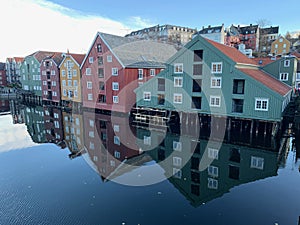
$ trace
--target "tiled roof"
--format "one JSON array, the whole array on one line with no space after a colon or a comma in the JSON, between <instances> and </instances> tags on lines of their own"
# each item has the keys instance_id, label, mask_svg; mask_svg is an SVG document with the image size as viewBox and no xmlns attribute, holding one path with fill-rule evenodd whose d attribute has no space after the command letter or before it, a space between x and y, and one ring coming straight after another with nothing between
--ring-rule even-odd
<instances>
[{"instance_id":1,"label":"tiled roof","mask_svg":"<svg viewBox=\"0 0 300 225\"><path fill-rule=\"evenodd\" d=\"M263 84L272 90L280 94L280 95L285 96L291 89L291 87L282 82L268 74L260 70L256 69L238 69L240 70L251 77Z\"/></svg>"},{"instance_id":2,"label":"tiled roof","mask_svg":"<svg viewBox=\"0 0 300 225\"><path fill-rule=\"evenodd\" d=\"M295 51L290 54L293 55L299 59L300 59L300 53Z\"/></svg>"},{"instance_id":3,"label":"tiled roof","mask_svg":"<svg viewBox=\"0 0 300 225\"><path fill-rule=\"evenodd\" d=\"M108 34L100 33L100 35L105 41L120 60L124 66L129 67L160 67L173 55L177 52L174 46L169 44L161 43L149 40L136 40L124 37L117 36Z\"/></svg>"},{"instance_id":4,"label":"tiled roof","mask_svg":"<svg viewBox=\"0 0 300 225\"><path fill-rule=\"evenodd\" d=\"M251 64L255 65L256 64L253 60L249 58L245 55L236 49L236 48L224 45L208 39L205 39L216 48L226 55L235 62L237 63L246 64Z\"/></svg>"},{"instance_id":5,"label":"tiled roof","mask_svg":"<svg viewBox=\"0 0 300 225\"><path fill-rule=\"evenodd\" d=\"M257 33L258 25L251 25L249 26L239 27L235 27L238 29L239 33L244 35L248 34L251 34L252 32Z\"/></svg>"},{"instance_id":6,"label":"tiled roof","mask_svg":"<svg viewBox=\"0 0 300 225\"><path fill-rule=\"evenodd\" d=\"M42 51L38 51L32 54L39 62L40 64L42 60L47 57L51 57L55 52Z\"/></svg>"},{"instance_id":7,"label":"tiled roof","mask_svg":"<svg viewBox=\"0 0 300 225\"><path fill-rule=\"evenodd\" d=\"M18 63L22 63L24 59L24 57L14 57L14 60Z\"/></svg>"},{"instance_id":8,"label":"tiled roof","mask_svg":"<svg viewBox=\"0 0 300 225\"><path fill-rule=\"evenodd\" d=\"M223 26L218 26L212 27L208 26L210 27L204 28L198 32L196 33L201 34L217 33L220 33L222 29Z\"/></svg>"},{"instance_id":9,"label":"tiled roof","mask_svg":"<svg viewBox=\"0 0 300 225\"><path fill-rule=\"evenodd\" d=\"M279 26L275 27L271 27L273 26L266 28L262 28L261 27L260 32L262 35L273 34L278 34L279 30Z\"/></svg>"},{"instance_id":10,"label":"tiled roof","mask_svg":"<svg viewBox=\"0 0 300 225\"><path fill-rule=\"evenodd\" d=\"M79 65L79 67L82 63L85 57L85 54L78 54L70 53L70 54L73 58Z\"/></svg>"}]
</instances>

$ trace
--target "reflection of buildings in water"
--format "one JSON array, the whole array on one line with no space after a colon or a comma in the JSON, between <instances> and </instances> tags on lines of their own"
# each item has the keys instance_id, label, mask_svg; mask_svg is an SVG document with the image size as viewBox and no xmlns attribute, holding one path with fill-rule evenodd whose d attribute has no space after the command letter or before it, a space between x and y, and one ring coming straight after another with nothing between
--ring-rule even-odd
<instances>
[{"instance_id":1,"label":"reflection of buildings in water","mask_svg":"<svg viewBox=\"0 0 300 225\"><path fill-rule=\"evenodd\" d=\"M83 133L83 123L82 114L73 112L62 112L62 122L64 130L63 131L64 135L64 139L71 153L69 156L70 158L74 158L80 155L81 155L84 150Z\"/></svg>"},{"instance_id":2,"label":"reflection of buildings in water","mask_svg":"<svg viewBox=\"0 0 300 225\"><path fill-rule=\"evenodd\" d=\"M136 144L136 140L131 132L135 133L129 126L128 117L121 117L101 114L85 111L83 112L84 128L84 134L85 146L89 159L103 180L108 179L110 180L129 171L130 167L125 166L132 163L135 164L143 163L146 159L141 155Z\"/></svg>"},{"instance_id":3,"label":"reflection of buildings in water","mask_svg":"<svg viewBox=\"0 0 300 225\"><path fill-rule=\"evenodd\" d=\"M10 110L13 120L13 124L21 124L25 123L25 121L24 114L23 114L21 109L25 107L24 105L21 105L19 101L11 100L10 102L9 100Z\"/></svg>"},{"instance_id":4,"label":"reflection of buildings in water","mask_svg":"<svg viewBox=\"0 0 300 225\"><path fill-rule=\"evenodd\" d=\"M148 148L150 144L154 149L147 152L165 171L165 175L174 186L190 201L193 206L198 206L213 199L221 196L233 187L241 184L250 182L268 177L277 175L278 163L277 156L277 152L267 150L229 144L223 144L215 141L201 140L194 139L188 136L180 136L168 133L163 139L164 134L160 132L151 131L151 136L149 130L137 129L138 137L145 142L140 144L141 149ZM211 162L206 167L205 163L206 161Z\"/></svg>"},{"instance_id":5,"label":"reflection of buildings in water","mask_svg":"<svg viewBox=\"0 0 300 225\"><path fill-rule=\"evenodd\" d=\"M27 127L28 132L35 143L45 143L46 141L45 135L44 118L44 110L42 106L24 106L26 107L22 108L22 115L23 113L25 119L25 123Z\"/></svg>"},{"instance_id":6,"label":"reflection of buildings in water","mask_svg":"<svg viewBox=\"0 0 300 225\"><path fill-rule=\"evenodd\" d=\"M0 100L0 112L9 112L10 110L9 101L7 100Z\"/></svg>"},{"instance_id":7,"label":"reflection of buildings in water","mask_svg":"<svg viewBox=\"0 0 300 225\"><path fill-rule=\"evenodd\" d=\"M67 147L64 141L63 123L62 116L62 111L60 108L51 106L49 105L45 105L44 108L44 117L45 137L47 142L54 143L58 145L59 147L63 148Z\"/></svg>"}]
</instances>

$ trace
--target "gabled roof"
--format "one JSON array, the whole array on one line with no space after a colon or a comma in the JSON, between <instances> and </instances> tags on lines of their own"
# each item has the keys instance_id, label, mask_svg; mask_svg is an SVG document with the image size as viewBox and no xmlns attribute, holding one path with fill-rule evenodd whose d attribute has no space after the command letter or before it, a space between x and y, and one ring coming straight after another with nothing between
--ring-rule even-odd
<instances>
[{"instance_id":1,"label":"gabled roof","mask_svg":"<svg viewBox=\"0 0 300 225\"><path fill-rule=\"evenodd\" d=\"M38 51L28 56L32 56L40 63L41 63L43 59L47 57L51 57L55 52L42 51Z\"/></svg>"},{"instance_id":2,"label":"gabled roof","mask_svg":"<svg viewBox=\"0 0 300 225\"><path fill-rule=\"evenodd\" d=\"M258 25L254 25L250 24L250 26L238 27L240 26L236 27L240 34L246 35L247 34L251 34L251 32L256 33L257 33L258 27Z\"/></svg>"},{"instance_id":3,"label":"gabled roof","mask_svg":"<svg viewBox=\"0 0 300 225\"><path fill-rule=\"evenodd\" d=\"M279 30L279 26L275 27L271 27L273 26L266 28L261 28L260 31L262 35L274 34L278 34Z\"/></svg>"},{"instance_id":4,"label":"gabled roof","mask_svg":"<svg viewBox=\"0 0 300 225\"><path fill-rule=\"evenodd\" d=\"M78 67L82 67L81 66L86 56L86 54L81 54L69 53L69 52L63 55L64 57L59 66L60 68L62 64L67 56L71 57L75 62L78 66Z\"/></svg>"},{"instance_id":5,"label":"gabled roof","mask_svg":"<svg viewBox=\"0 0 300 225\"><path fill-rule=\"evenodd\" d=\"M156 42L151 40L138 40L109 34L98 32L88 53L83 60L82 66L86 60L91 49L95 42L97 37L99 36L119 61L124 67L133 67L137 68L148 67L160 67L173 55L177 52L174 46L169 44Z\"/></svg>"},{"instance_id":6,"label":"gabled roof","mask_svg":"<svg viewBox=\"0 0 300 225\"><path fill-rule=\"evenodd\" d=\"M24 59L24 57L14 57L14 59L16 62L17 63L22 63Z\"/></svg>"},{"instance_id":7,"label":"gabled roof","mask_svg":"<svg viewBox=\"0 0 300 225\"><path fill-rule=\"evenodd\" d=\"M63 58L63 53L61 52L54 52L52 55L48 56L43 59L42 59L41 63L43 60L52 59L58 67L59 63L60 64Z\"/></svg>"},{"instance_id":8,"label":"gabled roof","mask_svg":"<svg viewBox=\"0 0 300 225\"><path fill-rule=\"evenodd\" d=\"M261 57L259 58L255 58L251 59L256 62L255 63L259 66L264 66L274 62L275 61L277 60L274 60L269 57Z\"/></svg>"},{"instance_id":9,"label":"gabled roof","mask_svg":"<svg viewBox=\"0 0 300 225\"><path fill-rule=\"evenodd\" d=\"M216 33L220 33L222 31L223 25L219 26L217 26L213 27L209 26L206 28L203 27L203 29L196 33L199 34L205 34Z\"/></svg>"},{"instance_id":10,"label":"gabled roof","mask_svg":"<svg viewBox=\"0 0 300 225\"><path fill-rule=\"evenodd\" d=\"M278 93L283 96L284 96L290 92L291 91L291 87L275 78L268 74L260 70L256 69L244 69L240 68L239 70L253 78L266 86L270 89Z\"/></svg>"},{"instance_id":11,"label":"gabled roof","mask_svg":"<svg viewBox=\"0 0 300 225\"><path fill-rule=\"evenodd\" d=\"M211 40L205 38L206 42L207 41L216 48L231 59L232 60L237 63L244 64L248 64L255 65L255 62L239 51L236 48L228 46L225 45Z\"/></svg>"}]
</instances>

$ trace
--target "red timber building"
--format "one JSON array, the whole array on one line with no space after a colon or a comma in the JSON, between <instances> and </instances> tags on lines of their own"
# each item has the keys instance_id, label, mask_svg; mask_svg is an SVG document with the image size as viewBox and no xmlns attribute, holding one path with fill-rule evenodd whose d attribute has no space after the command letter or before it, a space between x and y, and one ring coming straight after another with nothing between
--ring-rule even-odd
<instances>
[{"instance_id":1,"label":"red timber building","mask_svg":"<svg viewBox=\"0 0 300 225\"><path fill-rule=\"evenodd\" d=\"M136 100L134 89L145 82L165 68L165 63L170 57L176 53L175 47L169 44L155 42L148 40L135 40L128 38L98 32L95 37L89 50L81 66L82 82L82 93L83 107L99 109L105 111L114 111L124 113L129 113Z\"/></svg>"},{"instance_id":2,"label":"red timber building","mask_svg":"<svg viewBox=\"0 0 300 225\"><path fill-rule=\"evenodd\" d=\"M6 72L5 63L0 63L0 86L6 86L7 84Z\"/></svg>"},{"instance_id":3,"label":"red timber building","mask_svg":"<svg viewBox=\"0 0 300 225\"><path fill-rule=\"evenodd\" d=\"M60 77L59 66L61 62L63 59L64 54L60 52L56 52L49 56L48 56L41 61L40 72L41 70L42 90L42 97L43 101L49 104L58 105L59 105L61 100L60 81Z\"/></svg>"}]
</instances>

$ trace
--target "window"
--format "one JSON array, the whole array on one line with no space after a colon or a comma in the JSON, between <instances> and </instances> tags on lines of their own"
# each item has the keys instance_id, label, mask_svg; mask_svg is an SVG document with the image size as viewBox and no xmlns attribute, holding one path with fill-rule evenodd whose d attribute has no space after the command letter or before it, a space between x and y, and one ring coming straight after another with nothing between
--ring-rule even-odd
<instances>
[{"instance_id":1,"label":"window","mask_svg":"<svg viewBox=\"0 0 300 225\"><path fill-rule=\"evenodd\" d=\"M213 77L211 79L211 88L221 88L221 83L222 79L221 78Z\"/></svg>"},{"instance_id":2,"label":"window","mask_svg":"<svg viewBox=\"0 0 300 225\"><path fill-rule=\"evenodd\" d=\"M244 94L244 90L245 80L234 79L233 84L233 94Z\"/></svg>"},{"instance_id":3,"label":"window","mask_svg":"<svg viewBox=\"0 0 300 225\"><path fill-rule=\"evenodd\" d=\"M91 120L90 118L89 123L90 127L94 127L94 120Z\"/></svg>"},{"instance_id":4,"label":"window","mask_svg":"<svg viewBox=\"0 0 300 225\"><path fill-rule=\"evenodd\" d=\"M201 109L201 101L202 101L201 97L192 97L192 108L195 109Z\"/></svg>"},{"instance_id":5,"label":"window","mask_svg":"<svg viewBox=\"0 0 300 225\"><path fill-rule=\"evenodd\" d=\"M160 105L164 105L165 101L165 95L163 94L158 94L157 97L157 102L158 100L157 104Z\"/></svg>"},{"instance_id":6,"label":"window","mask_svg":"<svg viewBox=\"0 0 300 225\"><path fill-rule=\"evenodd\" d=\"M86 68L86 75L91 75L91 68Z\"/></svg>"},{"instance_id":7,"label":"window","mask_svg":"<svg viewBox=\"0 0 300 225\"><path fill-rule=\"evenodd\" d=\"M107 62L112 62L112 55L107 55Z\"/></svg>"},{"instance_id":8,"label":"window","mask_svg":"<svg viewBox=\"0 0 300 225\"><path fill-rule=\"evenodd\" d=\"M120 152L116 151L114 153L114 157L116 158L120 158Z\"/></svg>"},{"instance_id":9,"label":"window","mask_svg":"<svg viewBox=\"0 0 300 225\"><path fill-rule=\"evenodd\" d=\"M181 63L178 63L174 64L174 72L175 74L182 73L183 73L183 64Z\"/></svg>"},{"instance_id":10,"label":"window","mask_svg":"<svg viewBox=\"0 0 300 225\"><path fill-rule=\"evenodd\" d=\"M216 74L222 73L222 62L213 62L211 68L211 72L214 73L218 73Z\"/></svg>"},{"instance_id":11,"label":"window","mask_svg":"<svg viewBox=\"0 0 300 225\"><path fill-rule=\"evenodd\" d=\"M51 70L51 75L55 75L56 74L55 70Z\"/></svg>"},{"instance_id":12,"label":"window","mask_svg":"<svg viewBox=\"0 0 300 225\"><path fill-rule=\"evenodd\" d=\"M283 81L288 81L288 74L290 73L280 73L280 80Z\"/></svg>"},{"instance_id":13,"label":"window","mask_svg":"<svg viewBox=\"0 0 300 225\"><path fill-rule=\"evenodd\" d=\"M88 94L88 100L93 100L93 94L89 93L91 94Z\"/></svg>"},{"instance_id":14,"label":"window","mask_svg":"<svg viewBox=\"0 0 300 225\"><path fill-rule=\"evenodd\" d=\"M220 107L221 101L221 100L219 96L210 96L210 106L213 107Z\"/></svg>"},{"instance_id":15,"label":"window","mask_svg":"<svg viewBox=\"0 0 300 225\"><path fill-rule=\"evenodd\" d=\"M202 80L200 79L195 79L193 80L193 84L192 91L195 92L201 92Z\"/></svg>"},{"instance_id":16,"label":"window","mask_svg":"<svg viewBox=\"0 0 300 225\"><path fill-rule=\"evenodd\" d=\"M106 96L102 94L100 94L99 97L99 103L106 103Z\"/></svg>"},{"instance_id":17,"label":"window","mask_svg":"<svg viewBox=\"0 0 300 225\"><path fill-rule=\"evenodd\" d=\"M95 138L94 137L94 131L89 131L89 137Z\"/></svg>"},{"instance_id":18,"label":"window","mask_svg":"<svg viewBox=\"0 0 300 225\"><path fill-rule=\"evenodd\" d=\"M92 82L88 81L87 84L87 89L92 89Z\"/></svg>"},{"instance_id":19,"label":"window","mask_svg":"<svg viewBox=\"0 0 300 225\"><path fill-rule=\"evenodd\" d=\"M181 142L173 141L173 150L177 151L181 151L182 149L182 143Z\"/></svg>"},{"instance_id":20,"label":"window","mask_svg":"<svg viewBox=\"0 0 300 225\"><path fill-rule=\"evenodd\" d=\"M105 89L105 83L101 81L100 83L99 81L99 90L104 91Z\"/></svg>"},{"instance_id":21,"label":"window","mask_svg":"<svg viewBox=\"0 0 300 225\"><path fill-rule=\"evenodd\" d=\"M229 166L229 178L237 180L239 180L239 176L240 168L238 166L230 165Z\"/></svg>"},{"instance_id":22,"label":"window","mask_svg":"<svg viewBox=\"0 0 300 225\"><path fill-rule=\"evenodd\" d=\"M203 58L203 50L194 50L194 62L201 62Z\"/></svg>"},{"instance_id":23,"label":"window","mask_svg":"<svg viewBox=\"0 0 300 225\"><path fill-rule=\"evenodd\" d=\"M89 57L89 62L91 65L94 61L93 57Z\"/></svg>"},{"instance_id":24,"label":"window","mask_svg":"<svg viewBox=\"0 0 300 225\"><path fill-rule=\"evenodd\" d=\"M102 52L102 48L101 44L97 44L97 52Z\"/></svg>"},{"instance_id":25,"label":"window","mask_svg":"<svg viewBox=\"0 0 300 225\"><path fill-rule=\"evenodd\" d=\"M173 98L173 102L179 104L183 103L182 102L182 94L174 93Z\"/></svg>"},{"instance_id":26,"label":"window","mask_svg":"<svg viewBox=\"0 0 300 225\"><path fill-rule=\"evenodd\" d=\"M138 69L138 79L141 80L143 79L143 69Z\"/></svg>"},{"instance_id":27,"label":"window","mask_svg":"<svg viewBox=\"0 0 300 225\"><path fill-rule=\"evenodd\" d=\"M151 99L151 92L145 92L144 91L143 96L144 101L150 101Z\"/></svg>"},{"instance_id":28,"label":"window","mask_svg":"<svg viewBox=\"0 0 300 225\"><path fill-rule=\"evenodd\" d=\"M155 70L156 69L150 69L150 76L155 76L156 75Z\"/></svg>"},{"instance_id":29,"label":"window","mask_svg":"<svg viewBox=\"0 0 300 225\"><path fill-rule=\"evenodd\" d=\"M193 67L193 75L202 75L203 68L203 64L194 64Z\"/></svg>"},{"instance_id":30,"label":"window","mask_svg":"<svg viewBox=\"0 0 300 225\"><path fill-rule=\"evenodd\" d=\"M176 166L180 167L182 164L182 158L178 157L173 157L173 165Z\"/></svg>"},{"instance_id":31,"label":"window","mask_svg":"<svg viewBox=\"0 0 300 225\"><path fill-rule=\"evenodd\" d=\"M89 148L92 150L96 149L95 148L95 146L93 142L90 142L89 144Z\"/></svg>"},{"instance_id":32,"label":"window","mask_svg":"<svg viewBox=\"0 0 300 225\"><path fill-rule=\"evenodd\" d=\"M163 78L158 78L158 91L165 91L165 79Z\"/></svg>"},{"instance_id":33,"label":"window","mask_svg":"<svg viewBox=\"0 0 300 225\"><path fill-rule=\"evenodd\" d=\"M98 58L98 64L99 66L103 65L103 58L104 57L100 56Z\"/></svg>"},{"instance_id":34,"label":"window","mask_svg":"<svg viewBox=\"0 0 300 225\"><path fill-rule=\"evenodd\" d=\"M114 128L114 132L119 132L120 128L120 126L118 125L114 125L113 130Z\"/></svg>"},{"instance_id":35,"label":"window","mask_svg":"<svg viewBox=\"0 0 300 225\"><path fill-rule=\"evenodd\" d=\"M73 80L73 84L76 88L78 85L78 81L77 80Z\"/></svg>"},{"instance_id":36,"label":"window","mask_svg":"<svg viewBox=\"0 0 300 225\"><path fill-rule=\"evenodd\" d=\"M285 60L284 63L284 67L289 67L290 65L290 60Z\"/></svg>"},{"instance_id":37,"label":"window","mask_svg":"<svg viewBox=\"0 0 300 225\"><path fill-rule=\"evenodd\" d=\"M240 158L241 160L240 154L240 150L236 148L231 148L230 153L229 161L230 159L230 161L240 163Z\"/></svg>"},{"instance_id":38,"label":"window","mask_svg":"<svg viewBox=\"0 0 300 225\"><path fill-rule=\"evenodd\" d=\"M182 175L182 171L181 170L177 168L173 168L173 176L176 178L181 179Z\"/></svg>"},{"instance_id":39,"label":"window","mask_svg":"<svg viewBox=\"0 0 300 225\"><path fill-rule=\"evenodd\" d=\"M104 76L104 69L102 68L98 68L98 76L99 78L103 78Z\"/></svg>"},{"instance_id":40,"label":"window","mask_svg":"<svg viewBox=\"0 0 300 225\"><path fill-rule=\"evenodd\" d=\"M118 91L119 89L119 83L117 82L112 82L112 90Z\"/></svg>"},{"instance_id":41,"label":"window","mask_svg":"<svg viewBox=\"0 0 300 225\"><path fill-rule=\"evenodd\" d=\"M275 44L275 48L277 49L278 48L278 44Z\"/></svg>"},{"instance_id":42,"label":"window","mask_svg":"<svg viewBox=\"0 0 300 225\"><path fill-rule=\"evenodd\" d=\"M63 89L63 96L67 96L67 90L65 89Z\"/></svg>"},{"instance_id":43,"label":"window","mask_svg":"<svg viewBox=\"0 0 300 225\"><path fill-rule=\"evenodd\" d=\"M249 167L258 169L263 170L264 166L264 158L259 157L251 156L251 166Z\"/></svg>"},{"instance_id":44,"label":"window","mask_svg":"<svg viewBox=\"0 0 300 225\"><path fill-rule=\"evenodd\" d=\"M62 80L62 86L66 86L66 80Z\"/></svg>"},{"instance_id":45,"label":"window","mask_svg":"<svg viewBox=\"0 0 300 225\"><path fill-rule=\"evenodd\" d=\"M183 78L181 77L174 77L174 87L182 87L183 85Z\"/></svg>"},{"instance_id":46,"label":"window","mask_svg":"<svg viewBox=\"0 0 300 225\"><path fill-rule=\"evenodd\" d=\"M217 149L212 148L208 148L208 158L213 159L218 159L219 150Z\"/></svg>"},{"instance_id":47,"label":"window","mask_svg":"<svg viewBox=\"0 0 300 225\"><path fill-rule=\"evenodd\" d=\"M62 70L61 73L64 78L66 75L66 71L64 70Z\"/></svg>"},{"instance_id":48,"label":"window","mask_svg":"<svg viewBox=\"0 0 300 225\"><path fill-rule=\"evenodd\" d=\"M151 136L144 136L144 145L151 145Z\"/></svg>"},{"instance_id":49,"label":"window","mask_svg":"<svg viewBox=\"0 0 300 225\"><path fill-rule=\"evenodd\" d=\"M119 145L120 145L120 138L118 136L114 136L114 144Z\"/></svg>"},{"instance_id":50,"label":"window","mask_svg":"<svg viewBox=\"0 0 300 225\"><path fill-rule=\"evenodd\" d=\"M75 69L73 69L73 76L76 77L77 75L77 70Z\"/></svg>"},{"instance_id":51,"label":"window","mask_svg":"<svg viewBox=\"0 0 300 225\"><path fill-rule=\"evenodd\" d=\"M113 103L119 103L119 97L117 96L113 96Z\"/></svg>"},{"instance_id":52,"label":"window","mask_svg":"<svg viewBox=\"0 0 300 225\"><path fill-rule=\"evenodd\" d=\"M211 189L218 189L218 180L212 178L208 178L208 188Z\"/></svg>"},{"instance_id":53,"label":"window","mask_svg":"<svg viewBox=\"0 0 300 225\"><path fill-rule=\"evenodd\" d=\"M265 98L255 98L255 110L262 111L268 111L268 102L269 100Z\"/></svg>"},{"instance_id":54,"label":"window","mask_svg":"<svg viewBox=\"0 0 300 225\"><path fill-rule=\"evenodd\" d=\"M208 168L208 175L214 177L218 177L218 167L210 165Z\"/></svg>"},{"instance_id":55,"label":"window","mask_svg":"<svg viewBox=\"0 0 300 225\"><path fill-rule=\"evenodd\" d=\"M68 80L68 86L72 86L72 80Z\"/></svg>"},{"instance_id":56,"label":"window","mask_svg":"<svg viewBox=\"0 0 300 225\"><path fill-rule=\"evenodd\" d=\"M233 99L232 102L232 112L237 113L243 113L243 104L244 100L242 99Z\"/></svg>"},{"instance_id":57,"label":"window","mask_svg":"<svg viewBox=\"0 0 300 225\"><path fill-rule=\"evenodd\" d=\"M118 68L112 68L112 75L114 76L118 76Z\"/></svg>"}]
</instances>

